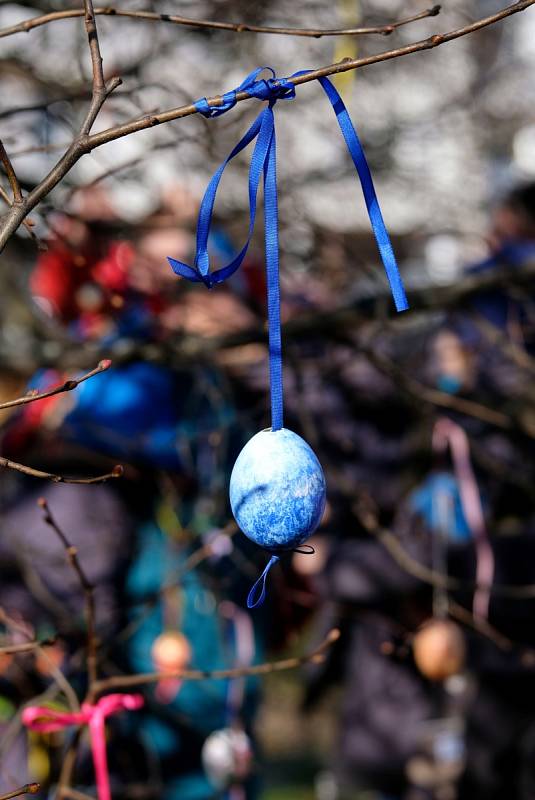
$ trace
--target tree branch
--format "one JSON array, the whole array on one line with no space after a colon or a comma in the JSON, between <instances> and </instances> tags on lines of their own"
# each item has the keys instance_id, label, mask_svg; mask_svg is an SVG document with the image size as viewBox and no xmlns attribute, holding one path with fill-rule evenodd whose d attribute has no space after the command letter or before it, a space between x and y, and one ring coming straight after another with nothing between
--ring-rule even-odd
<instances>
[{"instance_id":1,"label":"tree branch","mask_svg":"<svg viewBox=\"0 0 535 800\"><path fill-rule=\"evenodd\" d=\"M34 221L26 217L22 222L29 234L32 239L35 243L38 249L43 250L47 250L47 246L38 238L33 229ZM0 196L6 203L10 208L14 205L8 194L1 185L0 188Z\"/></svg>"},{"instance_id":2,"label":"tree branch","mask_svg":"<svg viewBox=\"0 0 535 800\"><path fill-rule=\"evenodd\" d=\"M78 711L80 707L78 701L75 691L62 671L53 661L42 647L40 643L29 642L35 646L35 650L47 661L51 673L57 685L63 692L72 711ZM7 614L5 610L0 607L0 622L4 624L8 629L14 630L28 639L31 638L26 626Z\"/></svg>"},{"instance_id":3,"label":"tree branch","mask_svg":"<svg viewBox=\"0 0 535 800\"><path fill-rule=\"evenodd\" d=\"M87 630L87 655L88 677L90 686L97 678L97 644L95 616L94 586L89 580L79 561L77 548L72 544L57 523L50 510L46 499L40 498L37 502L43 513L43 521L54 531L64 548L69 563L77 576L84 595L85 605L85 615Z\"/></svg>"},{"instance_id":4,"label":"tree branch","mask_svg":"<svg viewBox=\"0 0 535 800\"><path fill-rule=\"evenodd\" d=\"M282 27L249 25L244 23L233 23L205 20L198 20L177 15L115 8L110 6L94 8L94 15L124 17L148 21L170 23L193 28L221 30L240 33L247 32L263 34L275 34L301 37L320 38L324 36L350 36L375 34L390 35L398 28L423 19L436 16L440 13L441 5L436 5L415 15L385 25L340 29L322 29ZM0 39L21 32L28 32L33 29L54 21L82 16L85 13L78 9L70 9L62 11L54 12L29 19L14 25L0 30Z\"/></svg>"},{"instance_id":5,"label":"tree branch","mask_svg":"<svg viewBox=\"0 0 535 800\"><path fill-rule=\"evenodd\" d=\"M96 696L112 689L124 688L155 683L170 677L176 677L182 680L199 681L246 677L254 675L262 675L296 668L308 663L321 663L325 658L327 650L338 640L341 632L337 629L332 629L322 643L310 653L305 655L246 667L212 670L214 671L192 670L182 670L121 676L113 676L96 682L92 687Z\"/></svg>"},{"instance_id":6,"label":"tree branch","mask_svg":"<svg viewBox=\"0 0 535 800\"><path fill-rule=\"evenodd\" d=\"M36 783L31 783L23 786L8 793L0 795L0 800L11 800L11 798L15 798L25 794L37 794L40 790L40 784Z\"/></svg>"},{"instance_id":7,"label":"tree branch","mask_svg":"<svg viewBox=\"0 0 535 800\"><path fill-rule=\"evenodd\" d=\"M122 477L124 471L122 465L116 465L111 472L97 476L82 478L64 476L36 469L0 456L0 467L8 468L33 477L50 480L57 483L78 484L86 485L102 483L108 480Z\"/></svg>"},{"instance_id":8,"label":"tree branch","mask_svg":"<svg viewBox=\"0 0 535 800\"><path fill-rule=\"evenodd\" d=\"M21 203L23 199L20 185L10 159L1 140L0 141L0 160L2 163L11 187L13 195L13 204L17 204Z\"/></svg>"},{"instance_id":9,"label":"tree branch","mask_svg":"<svg viewBox=\"0 0 535 800\"><path fill-rule=\"evenodd\" d=\"M61 385L45 392L38 392L34 390L23 397L8 401L0 404L0 410L22 405L44 399L65 392L71 391L76 388L79 384L109 369L112 363L108 358L100 361L96 368L76 379L70 379L66 381Z\"/></svg>"},{"instance_id":10,"label":"tree branch","mask_svg":"<svg viewBox=\"0 0 535 800\"><path fill-rule=\"evenodd\" d=\"M0 655L15 655L15 654L31 652L45 646L49 646L55 643L55 638L44 639L46 640L35 641L14 645L0 646Z\"/></svg>"},{"instance_id":11,"label":"tree branch","mask_svg":"<svg viewBox=\"0 0 535 800\"><path fill-rule=\"evenodd\" d=\"M139 131L148 129L163 123L198 113L194 103L155 114L150 114L124 124L113 127L92 135L83 133L73 141L72 145L47 175L24 199L22 204L12 208L6 216L0 234L0 252L4 249L6 242L18 228L27 214L62 180L82 156L99 146ZM288 79L296 86L310 82L319 78L345 72L396 58L431 49L494 24L533 5L535 0L518 0L495 14L483 18L464 27L415 42L406 46L360 59L344 59L340 62ZM98 111L97 103L92 101L83 129L90 128ZM210 107L219 107L223 100L219 96L206 99ZM114 78L110 83L102 100L121 82L119 78ZM237 102L253 99L246 91L236 93Z\"/></svg>"},{"instance_id":12,"label":"tree branch","mask_svg":"<svg viewBox=\"0 0 535 800\"><path fill-rule=\"evenodd\" d=\"M401 569L408 574L429 585L453 591L485 589L496 596L520 600L535 599L535 584L483 584L468 580L462 580L431 569L413 557L404 547L397 536L379 525L375 516L372 512L359 506L354 509L357 517L367 532L380 542Z\"/></svg>"}]
</instances>

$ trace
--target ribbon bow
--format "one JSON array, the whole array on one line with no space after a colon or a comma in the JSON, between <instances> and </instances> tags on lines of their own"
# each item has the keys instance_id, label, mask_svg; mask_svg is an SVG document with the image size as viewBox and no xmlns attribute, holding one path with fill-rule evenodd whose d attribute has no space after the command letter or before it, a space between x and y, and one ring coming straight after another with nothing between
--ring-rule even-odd
<instances>
[{"instance_id":1,"label":"ribbon bow","mask_svg":"<svg viewBox=\"0 0 535 800\"><path fill-rule=\"evenodd\" d=\"M90 733L92 755L94 765L98 800L111 800L105 738L105 721L107 717L123 710L136 710L142 707L144 701L142 695L128 694L111 694L103 697L94 704L86 702L82 704L80 712L63 712L45 707L33 706L25 708L22 714L22 723L36 732L46 733L58 731L70 725L88 725Z\"/></svg>"}]
</instances>

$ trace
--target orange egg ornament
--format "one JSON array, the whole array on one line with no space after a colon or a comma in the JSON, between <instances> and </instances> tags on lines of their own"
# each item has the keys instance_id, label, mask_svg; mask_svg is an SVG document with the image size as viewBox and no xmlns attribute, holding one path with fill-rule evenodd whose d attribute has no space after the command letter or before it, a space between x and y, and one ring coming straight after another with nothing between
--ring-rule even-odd
<instances>
[{"instance_id":1,"label":"orange egg ornament","mask_svg":"<svg viewBox=\"0 0 535 800\"><path fill-rule=\"evenodd\" d=\"M161 672L170 671L176 671L185 668L189 663L191 659L191 647L187 638L180 631L166 631L157 637L153 643L151 653L153 662L156 669Z\"/></svg>"},{"instance_id":2,"label":"orange egg ornament","mask_svg":"<svg viewBox=\"0 0 535 800\"><path fill-rule=\"evenodd\" d=\"M466 654L466 646L464 637L459 627L454 623L448 620L433 619L423 625L415 635L412 643L414 660L421 674L430 681L441 682L452 676L461 672L464 666Z\"/></svg>"},{"instance_id":3,"label":"orange egg ornament","mask_svg":"<svg viewBox=\"0 0 535 800\"><path fill-rule=\"evenodd\" d=\"M191 646L187 638L180 631L166 631L157 637L152 646L151 653L154 666L157 672L175 672L185 669L191 661L192 653ZM163 703L170 703L176 696L182 684L180 677L171 677L160 680L156 687L156 698Z\"/></svg>"}]
</instances>

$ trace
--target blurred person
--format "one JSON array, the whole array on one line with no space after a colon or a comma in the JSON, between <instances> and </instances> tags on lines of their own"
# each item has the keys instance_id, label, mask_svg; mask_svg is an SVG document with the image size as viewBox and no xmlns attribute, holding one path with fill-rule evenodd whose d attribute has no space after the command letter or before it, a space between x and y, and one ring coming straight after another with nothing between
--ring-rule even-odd
<instances>
[{"instance_id":1,"label":"blurred person","mask_svg":"<svg viewBox=\"0 0 535 800\"><path fill-rule=\"evenodd\" d=\"M500 391L507 392L519 389L516 369L511 367L511 356L505 352L509 346L518 351L520 360L523 352L530 356L535 352L535 295L527 288L502 286L495 289L482 289L471 294L460 311L453 311L449 316L448 321L434 341L431 361L433 377L438 387L450 393L462 392L468 394ZM500 269L512 272L535 262L535 184L526 184L513 190L492 212L487 239L490 254L482 261L467 267L464 273L472 278Z\"/></svg>"}]
</instances>

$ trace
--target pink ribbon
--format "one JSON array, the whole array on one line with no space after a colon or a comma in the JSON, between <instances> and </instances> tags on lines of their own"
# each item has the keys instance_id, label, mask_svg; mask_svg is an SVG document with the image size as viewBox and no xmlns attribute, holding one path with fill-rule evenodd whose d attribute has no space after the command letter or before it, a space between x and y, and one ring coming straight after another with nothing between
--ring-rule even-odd
<instances>
[{"instance_id":1,"label":"pink ribbon","mask_svg":"<svg viewBox=\"0 0 535 800\"><path fill-rule=\"evenodd\" d=\"M107 717L123 710L137 710L143 706L144 701L142 695L126 694L110 694L103 697L94 704L83 702L80 712L63 712L45 707L33 706L25 708L22 714L22 723L36 732L46 733L58 731L70 725L88 725L90 733L91 747L95 773L98 800L111 800L111 796L106 752L105 731L105 721Z\"/></svg>"},{"instance_id":2,"label":"pink ribbon","mask_svg":"<svg viewBox=\"0 0 535 800\"><path fill-rule=\"evenodd\" d=\"M435 452L445 450L449 445L459 489L461 503L468 526L474 538L476 553L476 581L479 585L474 594L473 607L474 617L488 618L490 590L494 574L494 555L488 539L480 495L470 459L468 438L462 428L447 418L441 418L435 425L432 441Z\"/></svg>"}]
</instances>

